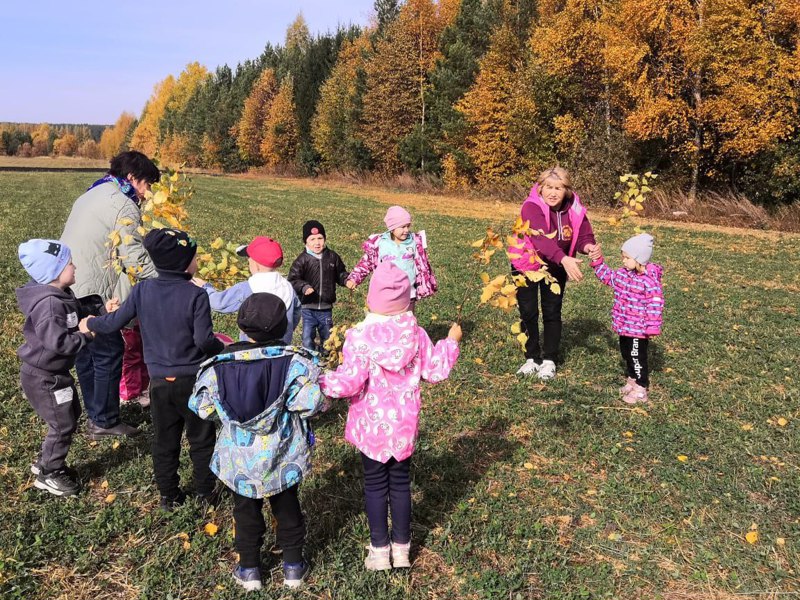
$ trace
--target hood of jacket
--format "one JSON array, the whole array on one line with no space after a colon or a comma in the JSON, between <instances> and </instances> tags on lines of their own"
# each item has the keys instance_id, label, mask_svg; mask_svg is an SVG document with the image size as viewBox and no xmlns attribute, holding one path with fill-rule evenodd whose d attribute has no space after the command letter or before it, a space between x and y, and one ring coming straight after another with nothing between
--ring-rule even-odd
<instances>
[{"instance_id":1,"label":"hood of jacket","mask_svg":"<svg viewBox=\"0 0 800 600\"><path fill-rule=\"evenodd\" d=\"M34 281L30 281L23 286L16 289L16 295L19 307L24 316L28 317L39 302L51 297L55 297L63 301L74 301L74 297L68 288L64 290L48 284L40 284Z\"/></svg>"},{"instance_id":2,"label":"hood of jacket","mask_svg":"<svg viewBox=\"0 0 800 600\"><path fill-rule=\"evenodd\" d=\"M355 327L351 334L361 353L366 354L370 360L387 371L398 372L406 367L417 355L419 346L417 321L414 315L409 311L398 315L388 316L369 313L365 319Z\"/></svg>"}]
</instances>

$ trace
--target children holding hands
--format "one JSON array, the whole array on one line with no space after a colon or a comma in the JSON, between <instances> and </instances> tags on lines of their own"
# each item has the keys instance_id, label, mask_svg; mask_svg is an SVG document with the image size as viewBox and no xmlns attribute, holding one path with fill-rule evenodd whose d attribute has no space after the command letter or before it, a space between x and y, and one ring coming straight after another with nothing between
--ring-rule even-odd
<instances>
[{"instance_id":1,"label":"children holding hands","mask_svg":"<svg viewBox=\"0 0 800 600\"><path fill-rule=\"evenodd\" d=\"M613 271L605 262L599 245L589 253L591 264L599 280L613 289L614 301L611 313L613 330L619 335L620 350L626 365L627 381L620 391L624 402L634 404L648 401L649 376L648 355L649 339L661 333L664 300L661 280L663 269L660 265L650 262L654 241L651 235L642 233L627 240L622 246L621 251L623 267Z\"/></svg>"}]
</instances>

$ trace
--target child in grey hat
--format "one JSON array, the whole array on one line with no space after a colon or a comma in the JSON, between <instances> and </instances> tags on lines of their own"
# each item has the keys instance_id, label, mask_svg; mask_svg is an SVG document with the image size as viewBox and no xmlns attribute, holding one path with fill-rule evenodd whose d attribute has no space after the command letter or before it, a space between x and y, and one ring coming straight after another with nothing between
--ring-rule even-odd
<instances>
[{"instance_id":1,"label":"child in grey hat","mask_svg":"<svg viewBox=\"0 0 800 600\"><path fill-rule=\"evenodd\" d=\"M623 268L613 271L605 264L600 246L590 253L591 263L600 281L613 288L614 302L611 313L613 329L619 336L621 353L627 367L627 382L620 390L624 402L632 404L648 401L649 376L648 355L649 339L661 333L664 298L661 280L663 271L661 266L650 262L652 256L654 241L651 235L642 233L627 240L622 246L621 251Z\"/></svg>"}]
</instances>

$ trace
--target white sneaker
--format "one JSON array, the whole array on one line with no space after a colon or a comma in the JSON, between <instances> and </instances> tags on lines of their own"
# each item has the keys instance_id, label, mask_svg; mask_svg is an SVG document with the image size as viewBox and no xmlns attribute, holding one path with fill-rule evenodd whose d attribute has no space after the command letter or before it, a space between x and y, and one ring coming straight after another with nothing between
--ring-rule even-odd
<instances>
[{"instance_id":1,"label":"white sneaker","mask_svg":"<svg viewBox=\"0 0 800 600\"><path fill-rule=\"evenodd\" d=\"M395 568L410 568L411 565L409 556L410 554L410 541L409 543L403 544L392 543L391 548L392 566Z\"/></svg>"},{"instance_id":2,"label":"white sneaker","mask_svg":"<svg viewBox=\"0 0 800 600\"><path fill-rule=\"evenodd\" d=\"M520 367L516 373L517 375L530 376L534 375L538 373L542 365L537 364L533 359L527 359L525 363Z\"/></svg>"},{"instance_id":3,"label":"white sneaker","mask_svg":"<svg viewBox=\"0 0 800 600\"><path fill-rule=\"evenodd\" d=\"M370 544L367 548L368 550L368 554L364 561L366 569L372 571L383 570L387 570L391 569L390 549L390 544L384 547L376 548Z\"/></svg>"},{"instance_id":4,"label":"white sneaker","mask_svg":"<svg viewBox=\"0 0 800 600\"><path fill-rule=\"evenodd\" d=\"M538 375L539 379L544 380L548 380L554 378L556 373L556 366L554 362L550 360L544 360L538 371Z\"/></svg>"}]
</instances>

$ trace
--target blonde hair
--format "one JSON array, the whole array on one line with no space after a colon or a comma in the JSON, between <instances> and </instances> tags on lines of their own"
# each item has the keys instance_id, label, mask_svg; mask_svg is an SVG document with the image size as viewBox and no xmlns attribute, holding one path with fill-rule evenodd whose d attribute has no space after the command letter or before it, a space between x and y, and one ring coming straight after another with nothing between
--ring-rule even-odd
<instances>
[{"instance_id":1,"label":"blonde hair","mask_svg":"<svg viewBox=\"0 0 800 600\"><path fill-rule=\"evenodd\" d=\"M574 196L574 190L569 173L566 169L558 166L554 166L541 172L537 180L537 186L540 188L546 180L552 177L558 179L564 186L567 192L566 197L570 199Z\"/></svg>"}]
</instances>

